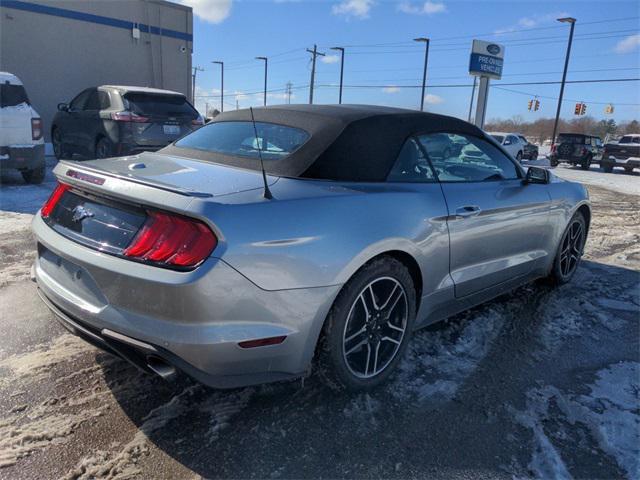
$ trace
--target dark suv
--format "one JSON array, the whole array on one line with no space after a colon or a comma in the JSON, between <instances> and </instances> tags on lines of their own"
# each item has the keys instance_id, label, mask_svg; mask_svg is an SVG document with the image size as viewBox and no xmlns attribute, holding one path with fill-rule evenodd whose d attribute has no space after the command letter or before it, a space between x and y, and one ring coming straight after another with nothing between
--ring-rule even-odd
<instances>
[{"instance_id":1,"label":"dark suv","mask_svg":"<svg viewBox=\"0 0 640 480\"><path fill-rule=\"evenodd\" d=\"M574 165L580 165L582 169L587 170L590 168L592 162L599 162L602 157L604 147L602 142L599 137L584 134L562 133L557 136L556 144L552 145L551 152L549 157L551 166L556 166L561 162L568 163Z\"/></svg>"},{"instance_id":2,"label":"dark suv","mask_svg":"<svg viewBox=\"0 0 640 480\"><path fill-rule=\"evenodd\" d=\"M182 93L142 87L129 87L108 85L85 89L68 104L59 104L57 112L53 119L51 134L54 152L58 159L69 158L76 154L86 158L101 158L138 153L142 151L156 151L202 125L203 119Z\"/></svg>"}]
</instances>

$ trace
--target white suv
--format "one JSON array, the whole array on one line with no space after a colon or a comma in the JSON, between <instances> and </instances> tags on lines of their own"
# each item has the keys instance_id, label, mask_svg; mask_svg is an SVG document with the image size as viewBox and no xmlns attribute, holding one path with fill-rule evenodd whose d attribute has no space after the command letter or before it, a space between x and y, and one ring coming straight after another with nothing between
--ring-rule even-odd
<instances>
[{"instance_id":1,"label":"white suv","mask_svg":"<svg viewBox=\"0 0 640 480\"><path fill-rule=\"evenodd\" d=\"M524 144L520 138L518 134L513 133L493 132L486 132L490 135L509 153L516 159L521 163L524 153Z\"/></svg>"},{"instance_id":2,"label":"white suv","mask_svg":"<svg viewBox=\"0 0 640 480\"><path fill-rule=\"evenodd\" d=\"M31 105L23 85L19 78L12 74L5 72L0 72L0 169L18 169L27 183L41 183L45 176L45 168L43 126L40 116Z\"/></svg>"}]
</instances>

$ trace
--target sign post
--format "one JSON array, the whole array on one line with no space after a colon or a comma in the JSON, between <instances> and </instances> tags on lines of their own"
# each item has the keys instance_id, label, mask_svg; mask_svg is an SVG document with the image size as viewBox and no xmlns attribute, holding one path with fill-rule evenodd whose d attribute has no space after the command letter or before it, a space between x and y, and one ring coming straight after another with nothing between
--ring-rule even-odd
<instances>
[{"instance_id":1,"label":"sign post","mask_svg":"<svg viewBox=\"0 0 640 480\"><path fill-rule=\"evenodd\" d=\"M470 75L479 76L480 80L476 110L475 123L479 128L483 128L485 121L490 79L501 79L504 59L504 46L493 43L479 40L473 40L472 49L470 57L469 70Z\"/></svg>"}]
</instances>

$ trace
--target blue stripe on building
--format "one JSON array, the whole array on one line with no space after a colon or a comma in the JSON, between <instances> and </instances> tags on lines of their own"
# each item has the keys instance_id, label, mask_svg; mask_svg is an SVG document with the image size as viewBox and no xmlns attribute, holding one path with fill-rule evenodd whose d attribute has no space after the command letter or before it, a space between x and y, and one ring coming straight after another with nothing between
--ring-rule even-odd
<instances>
[{"instance_id":1,"label":"blue stripe on building","mask_svg":"<svg viewBox=\"0 0 640 480\"><path fill-rule=\"evenodd\" d=\"M71 19L123 29L132 30L136 25L142 32L189 41L193 41L193 36L190 34L169 29L165 29L155 26L132 22L114 18L54 7L16 0L0 0L0 6L20 10Z\"/></svg>"}]
</instances>

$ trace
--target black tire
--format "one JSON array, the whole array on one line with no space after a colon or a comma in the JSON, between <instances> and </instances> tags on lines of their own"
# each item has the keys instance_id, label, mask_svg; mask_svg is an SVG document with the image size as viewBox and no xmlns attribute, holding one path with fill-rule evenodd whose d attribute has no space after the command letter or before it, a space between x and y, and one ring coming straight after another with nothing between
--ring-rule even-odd
<instances>
[{"instance_id":1,"label":"black tire","mask_svg":"<svg viewBox=\"0 0 640 480\"><path fill-rule=\"evenodd\" d=\"M602 168L605 173L612 173L614 168L613 165L609 164L601 164Z\"/></svg>"},{"instance_id":2,"label":"black tire","mask_svg":"<svg viewBox=\"0 0 640 480\"><path fill-rule=\"evenodd\" d=\"M628 174L632 174L634 169L632 168L634 167L625 167L625 172Z\"/></svg>"},{"instance_id":3,"label":"black tire","mask_svg":"<svg viewBox=\"0 0 640 480\"><path fill-rule=\"evenodd\" d=\"M583 160L580 164L581 169L585 170L589 170L591 165L592 160L591 157L587 157L587 158Z\"/></svg>"},{"instance_id":4,"label":"black tire","mask_svg":"<svg viewBox=\"0 0 640 480\"><path fill-rule=\"evenodd\" d=\"M519 151L516 156L516 159L518 162L522 162L523 156L522 152L520 151Z\"/></svg>"},{"instance_id":5,"label":"black tire","mask_svg":"<svg viewBox=\"0 0 640 480\"><path fill-rule=\"evenodd\" d=\"M67 159L71 157L67 147L64 143L63 137L61 132L59 128L54 128L52 131L52 144L54 152L55 157L59 160Z\"/></svg>"},{"instance_id":6,"label":"black tire","mask_svg":"<svg viewBox=\"0 0 640 480\"><path fill-rule=\"evenodd\" d=\"M344 286L335 301L326 319L318 349L318 360L317 365L321 376L330 387L341 390L345 389L355 391L369 390L376 387L387 380L392 373L405 352L414 325L416 310L416 295L413 280L406 267L399 261L391 257L383 256L362 267ZM373 308L378 300L387 298L389 292L387 300L382 307L386 306L389 311L387 316L383 309L377 310ZM376 373L379 354L382 368ZM374 348L375 359L373 365L371 357ZM400 334L399 327L403 327L404 331ZM364 373L356 371L363 367ZM369 300L364 298L365 292ZM365 321L359 322L359 318Z\"/></svg>"},{"instance_id":7,"label":"black tire","mask_svg":"<svg viewBox=\"0 0 640 480\"><path fill-rule=\"evenodd\" d=\"M25 182L31 184L41 184L44 180L46 173L46 165L44 161L33 169L20 171Z\"/></svg>"},{"instance_id":8,"label":"black tire","mask_svg":"<svg viewBox=\"0 0 640 480\"><path fill-rule=\"evenodd\" d=\"M551 167L557 167L559 165L559 161L556 159L550 159L550 163Z\"/></svg>"},{"instance_id":9,"label":"black tire","mask_svg":"<svg viewBox=\"0 0 640 480\"><path fill-rule=\"evenodd\" d=\"M114 149L112 142L108 138L104 137L100 137L96 142L95 151L95 158L97 159L108 158L113 156Z\"/></svg>"},{"instance_id":10,"label":"black tire","mask_svg":"<svg viewBox=\"0 0 640 480\"><path fill-rule=\"evenodd\" d=\"M554 285L561 285L570 281L578 267L583 253L587 232L585 219L582 213L576 212L567 226L560 240L551 272L549 277ZM574 235L576 229L580 230L581 238L576 241ZM570 256L568 259L567 254Z\"/></svg>"}]
</instances>

